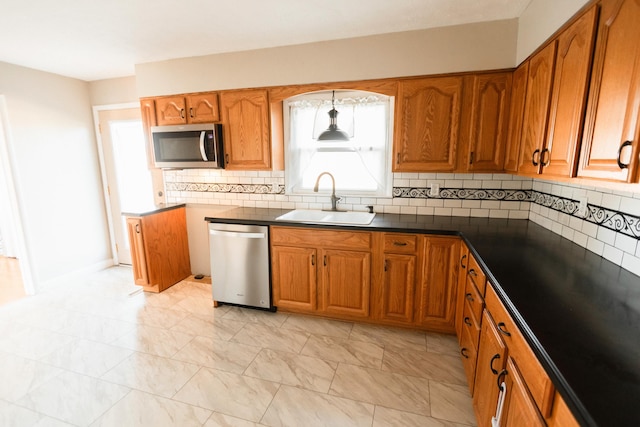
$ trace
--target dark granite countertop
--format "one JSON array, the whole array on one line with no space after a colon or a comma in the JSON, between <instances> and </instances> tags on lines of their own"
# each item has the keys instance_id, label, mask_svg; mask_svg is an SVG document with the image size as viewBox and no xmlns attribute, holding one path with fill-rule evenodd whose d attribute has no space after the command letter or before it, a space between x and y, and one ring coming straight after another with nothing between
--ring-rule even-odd
<instances>
[{"instance_id":1,"label":"dark granite countertop","mask_svg":"<svg viewBox=\"0 0 640 427\"><path fill-rule=\"evenodd\" d=\"M580 423L587 426L640 426L640 277L633 274L554 233L528 220L514 220L410 215L378 214L368 226L345 226L304 224L275 221L276 217L288 211L279 209L236 208L205 219L210 222L241 223L346 229L363 229L434 234L460 235L477 258L492 284L560 393Z\"/></svg>"},{"instance_id":2,"label":"dark granite countertop","mask_svg":"<svg viewBox=\"0 0 640 427\"><path fill-rule=\"evenodd\" d=\"M139 206L126 212L122 212L122 216L139 217L145 216L153 214L186 206L186 204L182 203L176 204L164 204L157 206L153 205Z\"/></svg>"}]
</instances>

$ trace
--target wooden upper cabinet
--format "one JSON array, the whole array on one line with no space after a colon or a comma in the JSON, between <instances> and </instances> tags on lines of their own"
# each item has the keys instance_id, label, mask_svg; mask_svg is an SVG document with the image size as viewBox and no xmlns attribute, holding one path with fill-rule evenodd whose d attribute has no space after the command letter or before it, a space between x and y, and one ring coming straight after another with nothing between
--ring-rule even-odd
<instances>
[{"instance_id":1,"label":"wooden upper cabinet","mask_svg":"<svg viewBox=\"0 0 640 427\"><path fill-rule=\"evenodd\" d=\"M513 72L511 97L509 115L509 124L508 128L504 167L505 171L517 172L520 157L522 128L527 86L529 69L529 61L525 61Z\"/></svg>"},{"instance_id":2,"label":"wooden upper cabinet","mask_svg":"<svg viewBox=\"0 0 640 427\"><path fill-rule=\"evenodd\" d=\"M578 176L610 179L627 182L638 182L638 161L640 132L639 123L640 93L640 0L602 0L595 49L593 67L579 169Z\"/></svg>"},{"instance_id":3,"label":"wooden upper cabinet","mask_svg":"<svg viewBox=\"0 0 640 427\"><path fill-rule=\"evenodd\" d=\"M451 333L455 332L455 319L457 280L460 245L460 239L453 237L438 237L424 236L422 239L424 259L418 293L418 311L416 323L434 330Z\"/></svg>"},{"instance_id":4,"label":"wooden upper cabinet","mask_svg":"<svg viewBox=\"0 0 640 427\"><path fill-rule=\"evenodd\" d=\"M243 90L223 92L220 97L220 104L222 112L222 120L224 127L224 138L225 161L227 169L258 170L267 170L271 168L271 156L268 96L266 90Z\"/></svg>"},{"instance_id":5,"label":"wooden upper cabinet","mask_svg":"<svg viewBox=\"0 0 640 427\"><path fill-rule=\"evenodd\" d=\"M218 98L217 93L205 93L201 94L197 94L186 96L187 116L188 123L210 123L220 121L219 113Z\"/></svg>"},{"instance_id":6,"label":"wooden upper cabinet","mask_svg":"<svg viewBox=\"0 0 640 427\"><path fill-rule=\"evenodd\" d=\"M521 149L518 172L528 174L536 174L540 172L542 152L546 135L555 61L557 41L554 40L529 60L529 71L528 75L521 141Z\"/></svg>"},{"instance_id":7,"label":"wooden upper cabinet","mask_svg":"<svg viewBox=\"0 0 640 427\"><path fill-rule=\"evenodd\" d=\"M459 134L463 81L463 77L435 77L399 81L396 108L393 172L454 171L456 167L456 153Z\"/></svg>"},{"instance_id":8,"label":"wooden upper cabinet","mask_svg":"<svg viewBox=\"0 0 640 427\"><path fill-rule=\"evenodd\" d=\"M509 112L512 72L503 73L481 74L469 77L472 81L469 138L469 150L467 158L467 166L466 170L475 172L484 171L503 171L505 148L507 141L509 118Z\"/></svg>"},{"instance_id":9,"label":"wooden upper cabinet","mask_svg":"<svg viewBox=\"0 0 640 427\"><path fill-rule=\"evenodd\" d=\"M575 22L559 35L553 87L546 144L541 154L543 173L568 177L576 176L578 149L582 134L584 114L591 67L594 38L598 8L593 6Z\"/></svg>"},{"instance_id":10,"label":"wooden upper cabinet","mask_svg":"<svg viewBox=\"0 0 640 427\"><path fill-rule=\"evenodd\" d=\"M158 125L176 125L192 123L209 123L219 121L219 110L217 93L213 92L162 97L155 98L157 122Z\"/></svg>"},{"instance_id":11,"label":"wooden upper cabinet","mask_svg":"<svg viewBox=\"0 0 640 427\"><path fill-rule=\"evenodd\" d=\"M157 126L155 110L155 100L151 98L144 98L140 100L141 110L141 116L144 135L146 142L147 165L150 169L154 167L151 131L151 126Z\"/></svg>"}]
</instances>

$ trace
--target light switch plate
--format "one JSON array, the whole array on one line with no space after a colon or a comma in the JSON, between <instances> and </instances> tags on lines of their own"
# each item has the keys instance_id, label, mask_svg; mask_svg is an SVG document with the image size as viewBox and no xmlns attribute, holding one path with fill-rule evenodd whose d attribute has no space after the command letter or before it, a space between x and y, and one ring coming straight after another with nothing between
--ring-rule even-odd
<instances>
[{"instance_id":1,"label":"light switch plate","mask_svg":"<svg viewBox=\"0 0 640 427\"><path fill-rule=\"evenodd\" d=\"M584 197L580 197L578 200L579 204L578 207L577 214L584 217L587 215L588 204L588 200L586 196Z\"/></svg>"},{"instance_id":2,"label":"light switch plate","mask_svg":"<svg viewBox=\"0 0 640 427\"><path fill-rule=\"evenodd\" d=\"M440 187L438 183L431 183L430 186L429 196L434 197L438 197L440 193Z\"/></svg>"}]
</instances>

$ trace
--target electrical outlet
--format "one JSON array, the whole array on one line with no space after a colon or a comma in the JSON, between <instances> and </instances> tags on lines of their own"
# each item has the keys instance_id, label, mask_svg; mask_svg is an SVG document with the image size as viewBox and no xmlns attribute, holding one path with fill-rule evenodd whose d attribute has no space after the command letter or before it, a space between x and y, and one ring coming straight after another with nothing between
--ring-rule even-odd
<instances>
[{"instance_id":1,"label":"electrical outlet","mask_svg":"<svg viewBox=\"0 0 640 427\"><path fill-rule=\"evenodd\" d=\"M271 193L278 193L279 189L279 185L276 183L272 183L271 188Z\"/></svg>"},{"instance_id":2,"label":"electrical outlet","mask_svg":"<svg viewBox=\"0 0 640 427\"><path fill-rule=\"evenodd\" d=\"M440 193L440 187L438 183L431 183L430 186L429 196L434 197L438 197Z\"/></svg>"},{"instance_id":3,"label":"electrical outlet","mask_svg":"<svg viewBox=\"0 0 640 427\"><path fill-rule=\"evenodd\" d=\"M579 205L578 206L577 214L583 216L584 218L587 214L588 204L588 200L586 196L578 198Z\"/></svg>"}]
</instances>

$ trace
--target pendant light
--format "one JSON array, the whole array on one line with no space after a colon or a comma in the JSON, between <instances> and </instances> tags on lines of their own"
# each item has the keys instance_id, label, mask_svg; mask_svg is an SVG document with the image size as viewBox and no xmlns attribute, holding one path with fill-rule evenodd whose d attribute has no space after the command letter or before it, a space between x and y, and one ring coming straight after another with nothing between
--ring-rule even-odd
<instances>
[{"instance_id":1,"label":"pendant light","mask_svg":"<svg viewBox=\"0 0 640 427\"><path fill-rule=\"evenodd\" d=\"M330 119L330 124L327 130L323 131L317 138L318 141L349 141L349 137L347 133L339 129L337 124L337 120L338 112L335 108L335 90L332 93L332 109L328 112Z\"/></svg>"}]
</instances>

